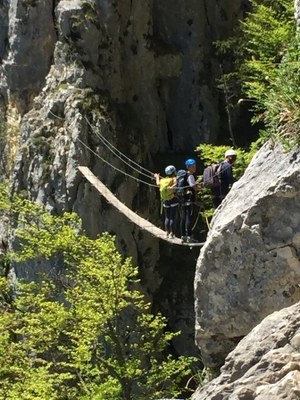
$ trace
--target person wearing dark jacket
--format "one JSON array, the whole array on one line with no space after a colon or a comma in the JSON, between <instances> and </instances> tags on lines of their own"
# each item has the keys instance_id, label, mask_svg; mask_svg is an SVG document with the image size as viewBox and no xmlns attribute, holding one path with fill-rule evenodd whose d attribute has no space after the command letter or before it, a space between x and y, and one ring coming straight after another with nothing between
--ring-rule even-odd
<instances>
[{"instance_id":1,"label":"person wearing dark jacket","mask_svg":"<svg viewBox=\"0 0 300 400\"><path fill-rule=\"evenodd\" d=\"M220 182L219 186L212 189L212 196L213 204L215 208L219 206L230 190L232 185L234 181L232 170L232 166L236 159L237 155L236 150L230 149L225 152L225 159L220 164L218 172Z\"/></svg>"}]
</instances>

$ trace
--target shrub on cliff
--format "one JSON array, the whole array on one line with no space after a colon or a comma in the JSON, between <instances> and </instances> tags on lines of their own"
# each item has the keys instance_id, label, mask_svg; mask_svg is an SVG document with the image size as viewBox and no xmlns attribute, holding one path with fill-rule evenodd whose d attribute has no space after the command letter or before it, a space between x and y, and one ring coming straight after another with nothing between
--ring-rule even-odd
<instances>
[{"instance_id":1,"label":"shrub on cliff","mask_svg":"<svg viewBox=\"0 0 300 400\"><path fill-rule=\"evenodd\" d=\"M225 92L227 100L231 103L226 106L231 109L247 101L254 113L253 123L262 122L265 128L261 130L261 138L265 141L269 139L276 140L280 139L287 147L297 146L300 142L298 131L299 119L299 107L300 103L298 94L299 82L299 36L296 30L296 24L294 16L294 2L287 0L250 0L251 9L240 23L234 36L225 41L221 41L216 43L222 64L225 72L221 81L221 86Z\"/></svg>"},{"instance_id":2,"label":"shrub on cliff","mask_svg":"<svg viewBox=\"0 0 300 400\"><path fill-rule=\"evenodd\" d=\"M190 371L192 359L185 357L173 358L167 351L170 340L179 333L166 332L166 320L161 314L153 315L150 311L150 306L138 289L137 268L133 266L130 259L123 260L115 246L114 237L104 234L96 239L90 239L82 233L79 219L76 215L67 213L62 216L52 216L41 207L27 200L18 199L8 204L5 190L1 186L0 193L1 218L14 223L9 225L15 238L15 251L8 251L3 260L3 273L0 279L0 369L1 378L0 398L11 399L38 399L43 400L76 399L111 400L129 399L144 400L176 396L181 393L180 386ZM35 266L36 280L11 281L7 276L7 262L17 263L24 269Z\"/></svg>"}]
</instances>

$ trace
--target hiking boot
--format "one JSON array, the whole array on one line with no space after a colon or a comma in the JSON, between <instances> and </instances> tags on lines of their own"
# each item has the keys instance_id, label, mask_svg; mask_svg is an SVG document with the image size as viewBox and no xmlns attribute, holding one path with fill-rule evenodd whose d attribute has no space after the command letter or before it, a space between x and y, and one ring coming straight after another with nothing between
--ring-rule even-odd
<instances>
[{"instance_id":1,"label":"hiking boot","mask_svg":"<svg viewBox=\"0 0 300 400\"><path fill-rule=\"evenodd\" d=\"M181 236L181 240L182 242L186 242L187 240L187 236Z\"/></svg>"},{"instance_id":2,"label":"hiking boot","mask_svg":"<svg viewBox=\"0 0 300 400\"><path fill-rule=\"evenodd\" d=\"M176 238L175 237L175 234L174 233L170 233L170 236L168 236L172 239Z\"/></svg>"}]
</instances>

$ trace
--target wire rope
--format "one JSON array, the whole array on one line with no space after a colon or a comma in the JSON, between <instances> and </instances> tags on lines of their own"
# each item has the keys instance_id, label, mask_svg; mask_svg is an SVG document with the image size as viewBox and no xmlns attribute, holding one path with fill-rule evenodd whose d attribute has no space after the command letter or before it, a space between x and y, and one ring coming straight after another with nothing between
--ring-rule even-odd
<instances>
[{"instance_id":1,"label":"wire rope","mask_svg":"<svg viewBox=\"0 0 300 400\"><path fill-rule=\"evenodd\" d=\"M78 141L92 153L102 161L111 167L115 170L123 174L124 175L129 177L137 181L137 182L145 184L149 186L149 187L153 187L157 188L157 185L147 182L135 177L132 175L116 167L112 164L103 158L86 144L81 139L77 138Z\"/></svg>"},{"instance_id":2,"label":"wire rope","mask_svg":"<svg viewBox=\"0 0 300 400\"><path fill-rule=\"evenodd\" d=\"M76 139L88 150L92 153L103 162L111 167L115 170L121 173L126 176L130 177L130 178L135 180L140 183L142 183L149 186L149 187L153 187L157 188L158 187L156 184L152 184L136 177L118 168L106 160L97 153L92 149L85 143L79 138ZM64 118L60 117L54 113L50 110L50 112L53 116L57 118L57 119L64 120Z\"/></svg>"},{"instance_id":3,"label":"wire rope","mask_svg":"<svg viewBox=\"0 0 300 400\"><path fill-rule=\"evenodd\" d=\"M123 162L134 170L149 178L154 179L153 177L154 173L143 167L128 157L123 153L119 150L103 136L100 132L96 132L95 129L86 117L84 117L88 124L96 135L109 150L117 157ZM139 169L136 168L131 165L132 164L139 167ZM129 162L129 163L125 161L126 160L130 161ZM142 171L146 171L147 173L142 172Z\"/></svg>"}]
</instances>

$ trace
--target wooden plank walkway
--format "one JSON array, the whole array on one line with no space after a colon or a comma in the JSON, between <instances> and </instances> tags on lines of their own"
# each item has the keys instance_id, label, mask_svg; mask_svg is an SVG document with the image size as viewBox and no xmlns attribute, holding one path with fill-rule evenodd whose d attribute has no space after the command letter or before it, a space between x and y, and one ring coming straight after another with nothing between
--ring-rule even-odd
<instances>
[{"instance_id":1,"label":"wooden plank walkway","mask_svg":"<svg viewBox=\"0 0 300 400\"><path fill-rule=\"evenodd\" d=\"M156 226L147 220L141 217L116 198L112 192L90 171L88 167L84 166L79 166L78 169L84 176L100 193L107 201L115 207L131 221L142 229L148 232L154 236L158 238L166 241L172 244L189 246L190 247L199 246L203 246L204 243L183 243L179 238L175 238L171 239L166 237L166 232Z\"/></svg>"}]
</instances>

